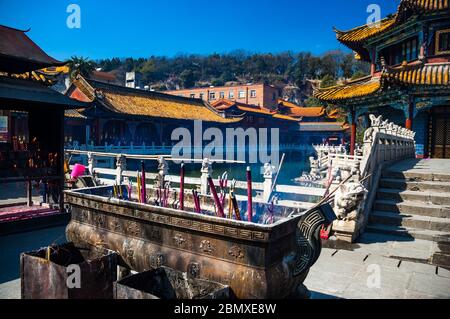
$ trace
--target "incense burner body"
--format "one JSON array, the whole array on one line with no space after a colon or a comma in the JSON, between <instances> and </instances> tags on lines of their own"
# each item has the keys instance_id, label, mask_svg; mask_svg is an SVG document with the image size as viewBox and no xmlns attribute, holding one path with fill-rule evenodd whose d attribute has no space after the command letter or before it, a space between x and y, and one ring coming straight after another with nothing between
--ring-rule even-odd
<instances>
[{"instance_id":1,"label":"incense burner body","mask_svg":"<svg viewBox=\"0 0 450 319\"><path fill-rule=\"evenodd\" d=\"M118 252L129 268L141 272L164 265L187 273L191 277L216 281L229 286L237 298L279 298L298 297L299 291L304 292L303 282L310 268L318 258L321 248L318 234L321 224L330 222L321 210L312 211L301 216L291 217L270 225L262 225L187 212L173 209L108 198L109 187L100 187L65 192L66 201L71 209L72 219L66 230L68 240L75 243L101 246Z\"/></svg>"}]
</instances>

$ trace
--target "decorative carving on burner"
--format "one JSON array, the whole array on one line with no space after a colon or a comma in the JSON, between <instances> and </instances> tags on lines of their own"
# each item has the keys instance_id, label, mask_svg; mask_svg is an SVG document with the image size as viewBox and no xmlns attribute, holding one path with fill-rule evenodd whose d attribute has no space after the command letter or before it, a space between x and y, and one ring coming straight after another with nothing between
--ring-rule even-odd
<instances>
[{"instance_id":1,"label":"decorative carving on burner","mask_svg":"<svg viewBox=\"0 0 450 319\"><path fill-rule=\"evenodd\" d=\"M164 256L161 254L150 255L150 264L152 268L157 268L162 266L164 261Z\"/></svg>"},{"instance_id":2,"label":"decorative carving on burner","mask_svg":"<svg viewBox=\"0 0 450 319\"><path fill-rule=\"evenodd\" d=\"M228 254L236 259L242 259L244 256L244 254L241 248L235 245L236 246L233 246L229 249Z\"/></svg>"},{"instance_id":3,"label":"decorative carving on burner","mask_svg":"<svg viewBox=\"0 0 450 319\"><path fill-rule=\"evenodd\" d=\"M210 241L206 240L202 240L200 244L200 250L204 252L210 254L214 251L214 248Z\"/></svg>"},{"instance_id":4,"label":"decorative carving on burner","mask_svg":"<svg viewBox=\"0 0 450 319\"><path fill-rule=\"evenodd\" d=\"M118 232L122 232L123 230L121 225L117 219L113 219L110 223L109 228L113 231Z\"/></svg>"},{"instance_id":5,"label":"decorative carving on burner","mask_svg":"<svg viewBox=\"0 0 450 319\"><path fill-rule=\"evenodd\" d=\"M180 234L175 234L175 236L173 238L175 242L178 246L184 246L186 242L186 239Z\"/></svg>"},{"instance_id":6,"label":"decorative carving on burner","mask_svg":"<svg viewBox=\"0 0 450 319\"><path fill-rule=\"evenodd\" d=\"M100 228L104 228L106 223L106 219L104 215L100 214L97 213L94 218L94 224L95 226Z\"/></svg>"},{"instance_id":7,"label":"decorative carving on burner","mask_svg":"<svg viewBox=\"0 0 450 319\"><path fill-rule=\"evenodd\" d=\"M85 210L81 210L79 214L79 218L80 222L88 222L89 218L89 211Z\"/></svg>"},{"instance_id":8,"label":"decorative carving on burner","mask_svg":"<svg viewBox=\"0 0 450 319\"><path fill-rule=\"evenodd\" d=\"M140 227L138 223L133 221L130 221L126 227L126 233L130 235L135 237L139 237L141 234L141 232Z\"/></svg>"},{"instance_id":9,"label":"decorative carving on burner","mask_svg":"<svg viewBox=\"0 0 450 319\"><path fill-rule=\"evenodd\" d=\"M190 278L198 278L200 275L200 265L197 263L190 263L188 266L187 273Z\"/></svg>"},{"instance_id":10,"label":"decorative carving on burner","mask_svg":"<svg viewBox=\"0 0 450 319\"><path fill-rule=\"evenodd\" d=\"M321 251L321 242L317 232L320 226L326 222L326 219L319 210L316 210L304 216L303 216L298 225L297 234L297 240L298 246L297 257L294 262L293 275L297 276L308 270L317 260Z\"/></svg>"}]
</instances>

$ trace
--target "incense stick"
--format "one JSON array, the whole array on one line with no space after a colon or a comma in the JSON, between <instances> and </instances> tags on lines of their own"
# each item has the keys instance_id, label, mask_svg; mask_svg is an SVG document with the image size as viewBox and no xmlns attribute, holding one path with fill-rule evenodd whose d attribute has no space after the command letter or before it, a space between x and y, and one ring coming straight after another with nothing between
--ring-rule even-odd
<instances>
[{"instance_id":1,"label":"incense stick","mask_svg":"<svg viewBox=\"0 0 450 319\"><path fill-rule=\"evenodd\" d=\"M214 183L210 175L208 175L207 179L211 192L213 196L219 217L225 218L225 215L223 211L223 208L218 197L215 187Z\"/></svg>"},{"instance_id":2,"label":"incense stick","mask_svg":"<svg viewBox=\"0 0 450 319\"><path fill-rule=\"evenodd\" d=\"M247 218L249 222L252 222L253 213L252 196L252 180L251 169L248 165L246 174L247 180L247 206L248 218Z\"/></svg>"},{"instance_id":3,"label":"incense stick","mask_svg":"<svg viewBox=\"0 0 450 319\"><path fill-rule=\"evenodd\" d=\"M184 163L181 164L180 173L180 192L179 196L180 206L180 210L184 210L184 180L185 170Z\"/></svg>"}]
</instances>

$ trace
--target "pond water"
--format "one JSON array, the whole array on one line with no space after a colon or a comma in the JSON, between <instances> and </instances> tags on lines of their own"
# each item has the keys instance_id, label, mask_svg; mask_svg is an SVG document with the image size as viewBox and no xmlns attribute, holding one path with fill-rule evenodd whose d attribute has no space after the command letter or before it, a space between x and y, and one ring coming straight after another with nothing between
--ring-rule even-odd
<instances>
[{"instance_id":1,"label":"pond water","mask_svg":"<svg viewBox=\"0 0 450 319\"><path fill-rule=\"evenodd\" d=\"M290 152L286 154L284 162L279 175L277 183L285 185L295 185L294 179L302 175L303 170L309 172L310 168L308 157L310 157L303 152ZM242 181L246 181L246 170L247 166L250 166L252 171L252 180L255 182L263 182L262 168L265 165L260 163L255 164L225 163L212 163L212 177L216 178L226 172L228 173L228 179L230 180L234 179ZM200 177L201 163L190 163L185 165L186 176L191 177ZM127 170L140 170L140 160L127 160ZM157 162L153 160L145 161L146 171L157 173ZM180 165L170 161L168 161L170 175L179 175Z\"/></svg>"}]
</instances>

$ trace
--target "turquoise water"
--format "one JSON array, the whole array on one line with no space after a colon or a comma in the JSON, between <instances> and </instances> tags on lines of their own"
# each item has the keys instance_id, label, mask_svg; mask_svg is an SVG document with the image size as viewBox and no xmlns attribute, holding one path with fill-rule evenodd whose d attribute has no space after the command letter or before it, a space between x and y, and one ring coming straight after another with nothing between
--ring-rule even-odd
<instances>
[{"instance_id":1,"label":"turquoise water","mask_svg":"<svg viewBox=\"0 0 450 319\"><path fill-rule=\"evenodd\" d=\"M308 156L300 152L291 152L286 154L285 159L280 172L277 183L285 185L295 185L294 179L300 176L304 170L309 172L309 163ZM246 180L246 170L247 166L250 166L252 171L252 178L254 182L263 182L263 177L262 172L263 164L259 163L255 164L250 164L212 163L212 177L216 178L226 172L228 173L228 179L230 180L234 179L244 181ZM185 165L186 176L193 177L200 177L201 163L191 163ZM170 161L168 161L169 169L169 175L179 175L180 165ZM127 170L136 170L140 169L140 160L127 160ZM154 161L145 161L146 171L157 173L157 162L153 160Z\"/></svg>"}]
</instances>

